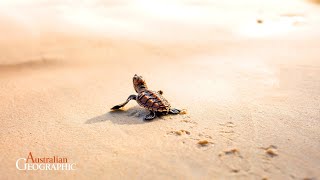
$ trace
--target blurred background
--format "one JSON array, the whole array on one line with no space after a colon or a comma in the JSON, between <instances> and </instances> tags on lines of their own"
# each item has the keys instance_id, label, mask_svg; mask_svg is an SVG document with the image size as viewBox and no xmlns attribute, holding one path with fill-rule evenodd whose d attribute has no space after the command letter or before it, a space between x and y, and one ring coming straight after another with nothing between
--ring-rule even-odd
<instances>
[{"instance_id":1,"label":"blurred background","mask_svg":"<svg viewBox=\"0 0 320 180\"><path fill-rule=\"evenodd\" d=\"M1 26L0 43L1 54L0 59L0 64L9 64L41 59L66 59L64 50L69 49L75 50L83 49L84 45L80 39L106 39L118 42L122 41L129 42L131 47L138 43L143 43L156 45L163 44L183 44L191 49L199 45L221 46L216 44L223 41L222 46L227 42L235 42L240 39L251 40L259 40L276 38L297 40L319 38L320 20L319 1L313 0L304 1L300 0L271 0L267 1L261 0L226 1L210 0L197 1L191 0L157 1L153 0L113 1L108 0L78 1L36 0L31 1L3 0L0 4L0 22ZM87 46L92 48L90 42Z\"/></svg>"}]
</instances>

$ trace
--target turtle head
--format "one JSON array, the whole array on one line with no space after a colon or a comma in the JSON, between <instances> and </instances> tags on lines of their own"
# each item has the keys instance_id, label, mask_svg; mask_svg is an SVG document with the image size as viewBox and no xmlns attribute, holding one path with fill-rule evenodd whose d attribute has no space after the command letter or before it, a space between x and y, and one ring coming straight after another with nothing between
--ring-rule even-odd
<instances>
[{"instance_id":1,"label":"turtle head","mask_svg":"<svg viewBox=\"0 0 320 180\"><path fill-rule=\"evenodd\" d=\"M138 93L145 89L147 89L147 86L145 81L142 76L140 76L136 74L135 74L133 78L133 85L136 92Z\"/></svg>"}]
</instances>

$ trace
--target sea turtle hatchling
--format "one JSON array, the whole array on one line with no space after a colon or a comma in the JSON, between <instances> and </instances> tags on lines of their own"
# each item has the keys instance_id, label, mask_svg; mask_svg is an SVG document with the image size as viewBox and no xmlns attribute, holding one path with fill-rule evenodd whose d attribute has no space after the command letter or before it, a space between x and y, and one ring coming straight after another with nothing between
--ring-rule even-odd
<instances>
[{"instance_id":1,"label":"sea turtle hatchling","mask_svg":"<svg viewBox=\"0 0 320 180\"><path fill-rule=\"evenodd\" d=\"M151 120L155 118L157 113L161 115L166 114L178 114L182 111L171 107L168 101L162 96L163 92L161 90L156 92L157 91L152 91L148 89L145 81L142 76L138 76L136 73L133 78L133 84L135 91L139 94L137 95L130 95L127 100L123 103L115 106L110 109L112 110L116 110L121 108L127 104L130 100L136 100L138 104L144 108L149 110L150 114L146 115L144 119L147 120Z\"/></svg>"}]
</instances>

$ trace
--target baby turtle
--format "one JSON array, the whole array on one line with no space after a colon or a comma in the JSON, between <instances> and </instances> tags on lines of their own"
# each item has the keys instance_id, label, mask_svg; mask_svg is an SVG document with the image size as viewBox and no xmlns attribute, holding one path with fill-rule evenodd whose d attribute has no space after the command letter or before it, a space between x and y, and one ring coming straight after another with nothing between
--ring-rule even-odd
<instances>
[{"instance_id":1,"label":"baby turtle","mask_svg":"<svg viewBox=\"0 0 320 180\"><path fill-rule=\"evenodd\" d=\"M171 107L168 101L162 96L163 92L161 90L156 92L157 91L152 91L148 89L145 81L142 76L138 76L136 73L133 78L133 84L135 91L139 94L137 95L130 95L127 100L123 103L115 106L110 109L113 110L119 109L123 107L131 100L136 100L138 104L144 108L148 109L150 112L150 114L146 115L144 119L145 120L151 120L155 118L157 113L158 115L169 114L179 114L180 110Z\"/></svg>"}]
</instances>

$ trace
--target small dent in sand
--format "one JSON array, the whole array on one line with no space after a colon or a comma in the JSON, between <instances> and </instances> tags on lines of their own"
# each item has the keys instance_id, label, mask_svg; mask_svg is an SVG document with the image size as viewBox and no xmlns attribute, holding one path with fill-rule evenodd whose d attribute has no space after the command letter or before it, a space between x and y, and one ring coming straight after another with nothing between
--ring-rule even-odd
<instances>
[{"instance_id":1,"label":"small dent in sand","mask_svg":"<svg viewBox=\"0 0 320 180\"><path fill-rule=\"evenodd\" d=\"M198 143L199 146L209 146L207 145L212 144L212 142L210 142L207 140L199 140Z\"/></svg>"},{"instance_id":2,"label":"small dent in sand","mask_svg":"<svg viewBox=\"0 0 320 180\"><path fill-rule=\"evenodd\" d=\"M264 149L266 154L271 157L273 157L278 156L277 149L277 147L273 145L269 145L271 146L265 148L263 147L260 149Z\"/></svg>"},{"instance_id":3,"label":"small dent in sand","mask_svg":"<svg viewBox=\"0 0 320 180\"><path fill-rule=\"evenodd\" d=\"M255 21L259 24L262 24L263 22L263 20L262 19L258 19Z\"/></svg>"},{"instance_id":4,"label":"small dent in sand","mask_svg":"<svg viewBox=\"0 0 320 180\"><path fill-rule=\"evenodd\" d=\"M266 152L269 156L274 157L274 156L278 156L278 155L276 151L272 149L268 149L267 151L266 149Z\"/></svg>"},{"instance_id":5,"label":"small dent in sand","mask_svg":"<svg viewBox=\"0 0 320 180\"><path fill-rule=\"evenodd\" d=\"M230 122L222 123L218 124L221 126L230 127L231 128L236 126L233 122L229 121Z\"/></svg>"},{"instance_id":6,"label":"small dent in sand","mask_svg":"<svg viewBox=\"0 0 320 180\"><path fill-rule=\"evenodd\" d=\"M198 144L203 145L207 145L209 142L206 140L200 140L198 143Z\"/></svg>"},{"instance_id":7,"label":"small dent in sand","mask_svg":"<svg viewBox=\"0 0 320 180\"><path fill-rule=\"evenodd\" d=\"M183 114L181 115L186 114L187 114L187 110L186 109L182 109L179 114Z\"/></svg>"},{"instance_id":8,"label":"small dent in sand","mask_svg":"<svg viewBox=\"0 0 320 180\"><path fill-rule=\"evenodd\" d=\"M182 122L194 124L198 124L197 123L191 120L187 119L183 119L183 120L180 121Z\"/></svg>"},{"instance_id":9,"label":"small dent in sand","mask_svg":"<svg viewBox=\"0 0 320 180\"><path fill-rule=\"evenodd\" d=\"M167 134L172 134L180 136L184 134L188 135L192 134L188 131L186 130L180 130L176 131L171 131Z\"/></svg>"},{"instance_id":10,"label":"small dent in sand","mask_svg":"<svg viewBox=\"0 0 320 180\"><path fill-rule=\"evenodd\" d=\"M316 180L316 178L315 178L305 177L307 178L303 178L303 180Z\"/></svg>"},{"instance_id":11,"label":"small dent in sand","mask_svg":"<svg viewBox=\"0 0 320 180\"><path fill-rule=\"evenodd\" d=\"M237 173L241 170L237 169L232 169L231 172L236 173Z\"/></svg>"},{"instance_id":12,"label":"small dent in sand","mask_svg":"<svg viewBox=\"0 0 320 180\"><path fill-rule=\"evenodd\" d=\"M229 150L223 151L221 154L220 152L218 156L221 157L223 155L235 155L241 158L244 158L240 155L240 151L238 149L234 148Z\"/></svg>"},{"instance_id":13,"label":"small dent in sand","mask_svg":"<svg viewBox=\"0 0 320 180\"><path fill-rule=\"evenodd\" d=\"M223 152L227 155L230 154L234 154L239 153L239 150L235 148L230 150L225 151Z\"/></svg>"}]
</instances>

